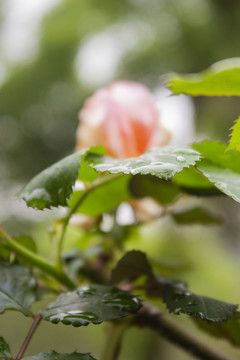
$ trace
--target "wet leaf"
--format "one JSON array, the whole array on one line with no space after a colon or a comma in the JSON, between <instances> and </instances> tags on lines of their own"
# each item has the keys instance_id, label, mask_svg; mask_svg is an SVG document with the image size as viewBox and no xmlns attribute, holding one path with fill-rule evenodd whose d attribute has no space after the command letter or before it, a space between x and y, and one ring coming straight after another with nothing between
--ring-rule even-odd
<instances>
[{"instance_id":1,"label":"wet leaf","mask_svg":"<svg viewBox=\"0 0 240 360\"><path fill-rule=\"evenodd\" d=\"M239 313L238 313L233 316L233 318L228 318L227 322L219 323L209 323L205 322L200 319L194 319L194 322L198 325L200 329L215 337L220 338L222 338L229 341L232 345L239 347L240 347L240 318Z\"/></svg>"},{"instance_id":2,"label":"wet leaf","mask_svg":"<svg viewBox=\"0 0 240 360\"><path fill-rule=\"evenodd\" d=\"M79 207L78 207L76 212L94 216L100 215L104 212L107 212L117 207L121 202L130 200L131 196L128 187L130 176L122 176L106 175L99 180L99 186L97 186L90 192L85 197L83 201ZM83 191L75 191L72 196L68 203L69 207L73 208L83 193ZM105 180L108 179L108 181Z\"/></svg>"},{"instance_id":3,"label":"wet leaf","mask_svg":"<svg viewBox=\"0 0 240 360\"><path fill-rule=\"evenodd\" d=\"M151 197L157 201L161 204L167 204L172 202L176 200L181 193L180 189L173 183L169 181L165 181L158 178L154 176L148 175L145 176L137 175L133 176L130 182L130 190L133 195L138 198L147 197Z\"/></svg>"},{"instance_id":4,"label":"wet leaf","mask_svg":"<svg viewBox=\"0 0 240 360\"><path fill-rule=\"evenodd\" d=\"M221 219L215 215L204 209L200 207L195 207L195 208L184 210L172 212L171 214L175 221L179 224L206 224L204 225L211 224L219 224L221 223Z\"/></svg>"},{"instance_id":5,"label":"wet leaf","mask_svg":"<svg viewBox=\"0 0 240 360\"><path fill-rule=\"evenodd\" d=\"M12 359L10 352L9 345L7 344L3 338L4 337L0 337L0 360Z\"/></svg>"},{"instance_id":6,"label":"wet leaf","mask_svg":"<svg viewBox=\"0 0 240 360\"><path fill-rule=\"evenodd\" d=\"M200 318L209 322L221 322L226 321L230 318L236 313L238 306L207 297L194 294L188 291L178 287L169 285L165 287L163 300L166 304L169 311L174 313L178 315L182 313L199 318Z\"/></svg>"},{"instance_id":7,"label":"wet leaf","mask_svg":"<svg viewBox=\"0 0 240 360\"><path fill-rule=\"evenodd\" d=\"M126 253L118 262L114 269L112 270L111 277L112 282L116 284L128 280L133 280L142 275L146 275L149 280L154 280L155 278L153 274L151 266L147 259L146 254L137 250L133 250Z\"/></svg>"},{"instance_id":8,"label":"wet leaf","mask_svg":"<svg viewBox=\"0 0 240 360\"><path fill-rule=\"evenodd\" d=\"M229 144L227 148L227 150L234 149L238 151L240 151L240 116L236 121L231 130L232 130L231 136Z\"/></svg>"},{"instance_id":9,"label":"wet leaf","mask_svg":"<svg viewBox=\"0 0 240 360\"><path fill-rule=\"evenodd\" d=\"M150 174L162 179L167 180L173 177L176 173L180 172L185 168L195 164L200 158L200 156L198 152L187 146L153 148L144 154L136 158L120 159L122 160L115 159L108 157L97 157L90 154L88 157L88 161L95 163L95 165L91 165L96 170L102 172L108 172L114 174L120 173L136 175L137 174L146 175Z\"/></svg>"},{"instance_id":10,"label":"wet leaf","mask_svg":"<svg viewBox=\"0 0 240 360\"><path fill-rule=\"evenodd\" d=\"M98 324L104 321L109 321L113 320L136 313L140 309L141 304L139 299L129 293L112 286L94 285L90 285L78 289L72 292L68 292L60 295L55 302L51 303L46 311L42 311L41 313L44 319L56 324L60 322L67 325L71 324L74 326L88 325L89 323Z\"/></svg>"},{"instance_id":11,"label":"wet leaf","mask_svg":"<svg viewBox=\"0 0 240 360\"><path fill-rule=\"evenodd\" d=\"M207 96L240 96L240 58L233 58L231 59L226 59L218 62L214 64L206 70L196 74L181 75L175 74L170 74L167 82L167 86L173 93L178 94L182 93L194 96L206 95Z\"/></svg>"},{"instance_id":12,"label":"wet leaf","mask_svg":"<svg viewBox=\"0 0 240 360\"><path fill-rule=\"evenodd\" d=\"M94 147L87 151L85 150L72 154L63 159L46 169L36 176L23 188L19 194L20 198L26 201L28 206L42 210L42 209L47 208L61 206L66 206L69 198L73 190L73 186L78 177L80 166L86 155L90 152L101 154L103 154L102 147ZM89 178L89 181L92 180L92 173ZM85 177L83 173L81 177Z\"/></svg>"},{"instance_id":13,"label":"wet leaf","mask_svg":"<svg viewBox=\"0 0 240 360\"><path fill-rule=\"evenodd\" d=\"M32 304L36 299L36 287L37 287L35 279L32 276L31 271L27 268L23 266L11 264L4 262L0 261L0 313L2 313L6 310L16 310L21 312L28 317L30 314L30 308Z\"/></svg>"},{"instance_id":14,"label":"wet leaf","mask_svg":"<svg viewBox=\"0 0 240 360\"><path fill-rule=\"evenodd\" d=\"M47 352L43 352L36 355L24 358L23 360L97 360L94 358L89 354L83 354L75 352L71 354L60 354L54 351L51 351Z\"/></svg>"}]
</instances>

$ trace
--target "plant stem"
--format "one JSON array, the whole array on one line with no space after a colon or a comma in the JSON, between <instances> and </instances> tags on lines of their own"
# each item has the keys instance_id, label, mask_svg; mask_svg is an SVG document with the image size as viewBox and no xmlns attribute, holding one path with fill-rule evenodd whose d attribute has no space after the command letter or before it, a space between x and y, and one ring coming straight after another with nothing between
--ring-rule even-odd
<instances>
[{"instance_id":1,"label":"plant stem","mask_svg":"<svg viewBox=\"0 0 240 360\"><path fill-rule=\"evenodd\" d=\"M107 333L107 338L102 359L103 360L117 360L121 349L122 337L130 322L126 321L121 321L123 322L115 323L110 323L108 324Z\"/></svg>"},{"instance_id":2,"label":"plant stem","mask_svg":"<svg viewBox=\"0 0 240 360\"><path fill-rule=\"evenodd\" d=\"M62 261L61 256L63 243L66 231L70 219L69 215L64 221L61 233L59 237L56 241L56 247L55 245L56 251L55 265L56 267L59 271L62 271Z\"/></svg>"},{"instance_id":3,"label":"plant stem","mask_svg":"<svg viewBox=\"0 0 240 360\"><path fill-rule=\"evenodd\" d=\"M167 340L182 348L187 352L202 360L232 360L224 355L219 353L208 347L205 343L201 343L200 341L189 334L182 328L178 326L161 314L156 310L152 308L145 306L138 314L135 319L133 324L137 324L144 327L148 327L159 333L163 337Z\"/></svg>"},{"instance_id":4,"label":"plant stem","mask_svg":"<svg viewBox=\"0 0 240 360\"><path fill-rule=\"evenodd\" d=\"M124 176L121 174L114 174L116 175L107 176L103 176L95 180L81 195L78 200L69 212L67 216L64 221L63 227L59 238L56 245L56 267L60 270L62 269L61 254L65 236L66 230L70 220L72 216L77 210L78 208L93 190L95 190L108 183L113 181L118 178Z\"/></svg>"},{"instance_id":5,"label":"plant stem","mask_svg":"<svg viewBox=\"0 0 240 360\"><path fill-rule=\"evenodd\" d=\"M33 323L19 351L15 360L20 360L24 354L29 343L35 331L41 320L42 319L40 314L37 314L35 318Z\"/></svg>"},{"instance_id":6,"label":"plant stem","mask_svg":"<svg viewBox=\"0 0 240 360\"><path fill-rule=\"evenodd\" d=\"M45 259L38 255L33 253L32 251L23 246L10 236L0 227L0 236L7 242L9 247L18 254L20 255L32 265L39 268L41 270L54 278L69 289L74 289L75 285L63 271L59 271L58 269L48 262Z\"/></svg>"}]
</instances>

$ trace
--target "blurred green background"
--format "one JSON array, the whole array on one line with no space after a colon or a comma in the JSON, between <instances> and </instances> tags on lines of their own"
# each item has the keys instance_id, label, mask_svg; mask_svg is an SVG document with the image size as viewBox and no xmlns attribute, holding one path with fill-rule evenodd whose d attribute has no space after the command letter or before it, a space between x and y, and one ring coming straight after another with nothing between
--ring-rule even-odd
<instances>
[{"instance_id":1,"label":"blurred green background","mask_svg":"<svg viewBox=\"0 0 240 360\"><path fill-rule=\"evenodd\" d=\"M38 172L73 151L75 143L75 132L78 125L78 113L85 99L98 88L118 79L127 79L142 82L153 91L161 85L161 75L172 71L181 72L199 72L218 60L240 56L240 0L180 0L176 1L160 0L64 0L0 0L0 205L0 221L13 233L17 233L27 226L27 230L35 232L41 241L43 235L39 225L34 225L41 217L40 212L22 210L13 197L23 184ZM200 226L177 228L166 220L157 224L155 228L143 229L141 236L128 244L129 248L145 249L150 255L173 257L191 263L191 271L180 270L173 276L188 281L191 290L230 302L239 303L240 291L237 283L239 248L238 240L240 215L238 206L231 199L209 199L205 204L223 215L225 221L222 227L212 227L207 230ZM104 340L103 326L76 329L48 324L42 324L29 349L29 354L53 348L58 351L91 351L97 358L101 352ZM194 98L196 135L227 141L230 127L239 114L239 98L206 98ZM179 350L171 347L155 334L146 330L128 330L120 360L163 359L194 359ZM12 345L15 352L18 348L29 325L29 319L22 320L22 316L12 313L0 316L0 332ZM240 360L240 356L223 341L213 341L216 347L221 346ZM182 316L180 321L188 324L189 320ZM19 320L16 326L15 315Z\"/></svg>"}]
</instances>

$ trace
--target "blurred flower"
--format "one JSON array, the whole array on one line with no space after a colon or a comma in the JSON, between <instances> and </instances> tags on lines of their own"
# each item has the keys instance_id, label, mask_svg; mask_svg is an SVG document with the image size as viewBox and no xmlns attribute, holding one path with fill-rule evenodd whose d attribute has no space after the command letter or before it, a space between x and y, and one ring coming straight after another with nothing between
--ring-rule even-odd
<instances>
[{"instance_id":1,"label":"blurred flower","mask_svg":"<svg viewBox=\"0 0 240 360\"><path fill-rule=\"evenodd\" d=\"M93 145L103 145L106 149L108 155L118 158L136 157L147 151L150 148L154 146L163 146L168 143L170 136L168 131L160 124L158 111L153 98L149 90L139 83L127 81L118 81L110 85L97 91L94 95L87 100L79 114L79 119L80 123L76 133L77 141L76 150L87 148Z\"/></svg>"},{"instance_id":2,"label":"blurred flower","mask_svg":"<svg viewBox=\"0 0 240 360\"><path fill-rule=\"evenodd\" d=\"M92 97L88 98L79 114L79 124L76 135L76 150L78 150L96 145L102 145L106 148L107 155L117 158L137 157L145 152L152 147L166 145L170 139L170 133L161 124L157 104L149 90L140 83L127 81L118 81L110 85L97 91ZM133 200L127 206L133 210L133 217L132 222L139 221L143 222L159 216L162 212L162 207L152 199ZM86 228L83 218L76 217L76 223L81 227ZM127 217L126 208L122 211L118 211L118 216L123 215L125 222Z\"/></svg>"}]
</instances>

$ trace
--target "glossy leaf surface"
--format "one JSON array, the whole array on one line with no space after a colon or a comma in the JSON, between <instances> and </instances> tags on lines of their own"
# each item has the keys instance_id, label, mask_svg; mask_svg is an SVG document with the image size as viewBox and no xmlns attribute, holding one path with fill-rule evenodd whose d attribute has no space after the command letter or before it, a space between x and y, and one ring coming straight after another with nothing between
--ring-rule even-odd
<instances>
[{"instance_id":1,"label":"glossy leaf surface","mask_svg":"<svg viewBox=\"0 0 240 360\"><path fill-rule=\"evenodd\" d=\"M173 93L178 94L182 93L194 96L206 95L207 96L229 96L233 95L240 96L240 58L234 58L230 59L227 59L217 62L207 69L197 74L180 75L176 74L171 74L167 82L167 86Z\"/></svg>"},{"instance_id":2,"label":"glossy leaf surface","mask_svg":"<svg viewBox=\"0 0 240 360\"><path fill-rule=\"evenodd\" d=\"M10 358L12 358L10 352L9 346L8 345L3 338L4 337L0 337L0 360L12 359Z\"/></svg>"},{"instance_id":3,"label":"glossy leaf surface","mask_svg":"<svg viewBox=\"0 0 240 360\"><path fill-rule=\"evenodd\" d=\"M0 313L2 313L6 310L18 310L28 317L30 314L30 308L32 304L36 299L36 281L32 276L31 271L27 268L23 266L17 265L13 265L1 261L0 264Z\"/></svg>"},{"instance_id":4,"label":"glossy leaf surface","mask_svg":"<svg viewBox=\"0 0 240 360\"><path fill-rule=\"evenodd\" d=\"M60 354L54 351L51 351L47 352L43 352L36 355L24 358L23 360L97 360L94 358L89 354L83 354L75 352L71 354Z\"/></svg>"},{"instance_id":5,"label":"glossy leaf surface","mask_svg":"<svg viewBox=\"0 0 240 360\"><path fill-rule=\"evenodd\" d=\"M140 309L141 304L138 298L129 293L116 288L117 287L98 285L89 285L71 292L64 293L59 296L56 301L49 305L48 310L41 312L44 319L52 322L53 323L57 323L61 322L66 325L71 324L74 326L88 325L90 323L98 324L104 321L108 321L116 319L136 313Z\"/></svg>"},{"instance_id":6,"label":"glossy leaf surface","mask_svg":"<svg viewBox=\"0 0 240 360\"><path fill-rule=\"evenodd\" d=\"M238 306L217 300L207 297L194 294L181 288L173 286L167 286L165 290L163 299L166 304L169 311L174 313L178 315L182 313L206 320L210 322L221 322L226 321L233 316L236 312Z\"/></svg>"},{"instance_id":7,"label":"glossy leaf surface","mask_svg":"<svg viewBox=\"0 0 240 360\"><path fill-rule=\"evenodd\" d=\"M180 172L185 168L195 164L200 158L199 153L190 147L184 146L174 146L170 147L154 148L142 155L136 158L122 159L119 160L108 157L94 157L90 155L88 158L90 162L92 161L96 163L96 165L92 165L95 170L102 172L106 171L113 174L120 173L136 175L136 174L147 175L149 174L165 180L172 178L176 173Z\"/></svg>"},{"instance_id":8,"label":"glossy leaf surface","mask_svg":"<svg viewBox=\"0 0 240 360\"><path fill-rule=\"evenodd\" d=\"M99 154L103 154L102 147L94 147L88 151L84 150L70 155L46 169L36 176L23 188L19 194L20 198L26 201L28 206L42 210L42 209L47 208L61 206L66 206L69 198L73 190L73 186L78 177L81 163L88 152L93 152ZM89 180L92 180L92 174L89 175Z\"/></svg>"}]
</instances>

